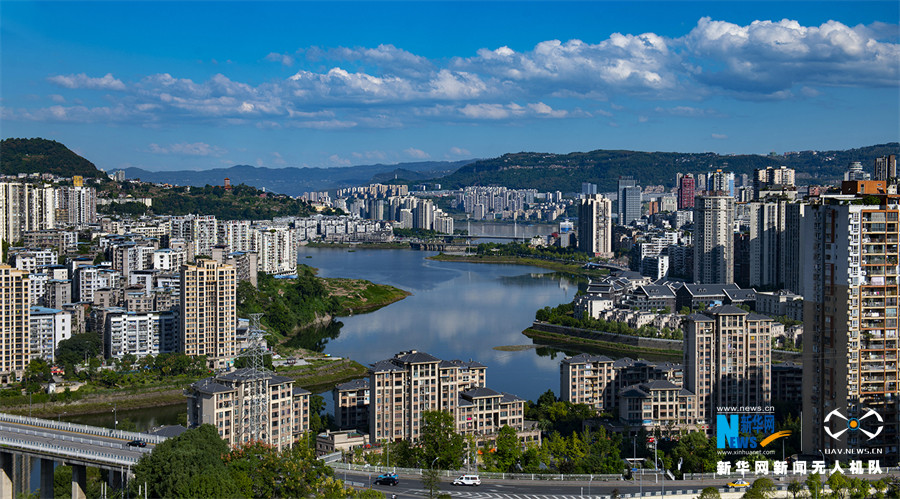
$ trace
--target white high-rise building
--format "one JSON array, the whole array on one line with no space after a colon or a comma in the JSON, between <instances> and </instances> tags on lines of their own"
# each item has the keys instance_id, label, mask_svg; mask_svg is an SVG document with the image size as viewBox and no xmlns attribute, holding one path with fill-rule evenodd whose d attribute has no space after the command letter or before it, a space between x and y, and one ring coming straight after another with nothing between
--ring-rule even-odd
<instances>
[{"instance_id":1,"label":"white high-rise building","mask_svg":"<svg viewBox=\"0 0 900 499\"><path fill-rule=\"evenodd\" d=\"M700 196L695 197L694 216L694 282L708 284L729 284L734 282L734 198L723 193Z\"/></svg>"},{"instance_id":2,"label":"white high-rise building","mask_svg":"<svg viewBox=\"0 0 900 499\"><path fill-rule=\"evenodd\" d=\"M177 333L177 320L175 315L172 311L160 312L153 311L147 312L128 312L124 311L107 313L104 331L104 346L106 358L122 358L125 354L130 354L140 358L151 355L172 351L175 344L175 337Z\"/></svg>"},{"instance_id":3,"label":"white high-rise building","mask_svg":"<svg viewBox=\"0 0 900 499\"><path fill-rule=\"evenodd\" d=\"M30 310L30 327L29 333L31 358L40 358L50 363L55 363L55 353L60 341L71 338L72 330L71 312L46 307L32 306Z\"/></svg>"},{"instance_id":4,"label":"white high-rise building","mask_svg":"<svg viewBox=\"0 0 900 499\"><path fill-rule=\"evenodd\" d=\"M198 215L188 215L181 217L173 217L171 220L171 228L170 237L174 239L183 239L187 244L188 259L190 260L199 255L211 255L212 248L218 243L217 221L215 216L209 215L200 216Z\"/></svg>"},{"instance_id":5,"label":"white high-rise building","mask_svg":"<svg viewBox=\"0 0 900 499\"><path fill-rule=\"evenodd\" d=\"M57 206L66 217L59 222L66 221L69 225L81 226L97 222L96 209L97 199L96 190L92 187L75 186L77 187L61 187L57 189Z\"/></svg>"},{"instance_id":6,"label":"white high-rise building","mask_svg":"<svg viewBox=\"0 0 900 499\"><path fill-rule=\"evenodd\" d=\"M53 187L21 182L0 182L0 239L12 243L22 240L25 232L53 229L56 225L56 191Z\"/></svg>"},{"instance_id":7,"label":"white high-rise building","mask_svg":"<svg viewBox=\"0 0 900 499\"><path fill-rule=\"evenodd\" d=\"M608 258L613 256L612 249L612 201L601 195L596 195L586 195L579 206L578 215L578 242L579 250L594 255Z\"/></svg>"},{"instance_id":8,"label":"white high-rise building","mask_svg":"<svg viewBox=\"0 0 900 499\"><path fill-rule=\"evenodd\" d=\"M295 274L297 263L297 246L293 230L286 227L277 227L255 226L251 232L251 250L258 254L258 271L274 275L289 274Z\"/></svg>"},{"instance_id":9,"label":"white high-rise building","mask_svg":"<svg viewBox=\"0 0 900 499\"><path fill-rule=\"evenodd\" d=\"M226 246L226 253L241 251L252 251L251 221L247 220L228 220L228 221L218 221L218 244Z\"/></svg>"}]
</instances>

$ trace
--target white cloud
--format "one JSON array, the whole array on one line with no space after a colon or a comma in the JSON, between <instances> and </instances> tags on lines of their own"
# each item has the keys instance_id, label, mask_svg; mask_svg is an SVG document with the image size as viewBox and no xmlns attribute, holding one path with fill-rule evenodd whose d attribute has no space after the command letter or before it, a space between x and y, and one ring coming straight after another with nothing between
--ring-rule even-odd
<instances>
[{"instance_id":1,"label":"white cloud","mask_svg":"<svg viewBox=\"0 0 900 499\"><path fill-rule=\"evenodd\" d=\"M509 121L545 118L569 119L592 116L578 107L578 102L631 98L653 101L657 114L709 118L723 115L698 103L713 96L761 100L823 97L823 86L861 87L897 87L900 76L900 46L897 42L896 25L847 26L833 20L818 26L804 26L794 20L758 20L744 26L704 17L683 37L669 38L652 33L615 33L599 41L544 40L529 50L514 50L505 44L450 58L432 60L386 43L373 47L306 48L293 53L270 52L264 59L286 65L302 65L289 79L267 79L252 84L215 74L202 82L165 73L147 75L135 81L123 82L110 74L91 78L84 73L52 76L47 80L65 89L102 90L104 94L52 94L53 105L40 108L3 110L13 120L134 123L145 126L202 122L225 126L253 126L265 129L286 127L331 130L351 128L400 128L430 122L453 122L479 120ZM612 116L593 104L583 106L596 115ZM610 102L609 107L617 111L623 107Z\"/></svg>"},{"instance_id":2,"label":"white cloud","mask_svg":"<svg viewBox=\"0 0 900 499\"><path fill-rule=\"evenodd\" d=\"M410 147L410 148L404 150L403 152L408 156L412 158L419 159L426 159L430 157L429 154L422 150Z\"/></svg>"},{"instance_id":3,"label":"white cloud","mask_svg":"<svg viewBox=\"0 0 900 499\"><path fill-rule=\"evenodd\" d=\"M722 140L727 139L728 137L726 134L712 133L711 136L713 139Z\"/></svg>"},{"instance_id":4,"label":"white cloud","mask_svg":"<svg viewBox=\"0 0 900 499\"><path fill-rule=\"evenodd\" d=\"M166 146L161 146L155 143L149 144L148 152L156 154L169 154L191 156L220 156L227 153L225 149L202 142L197 142L193 143L177 143Z\"/></svg>"},{"instance_id":5,"label":"white cloud","mask_svg":"<svg viewBox=\"0 0 900 499\"><path fill-rule=\"evenodd\" d=\"M294 64L294 59L292 55L286 54L281 54L273 52L267 55L265 59L269 61L276 62L280 62L284 66L289 67Z\"/></svg>"},{"instance_id":6,"label":"white cloud","mask_svg":"<svg viewBox=\"0 0 900 499\"><path fill-rule=\"evenodd\" d=\"M735 91L778 96L777 92L788 90L795 85L896 86L900 75L900 45L876 40L878 31L859 26L852 28L836 21L829 21L819 26L802 26L797 21L785 19L779 21L757 20L745 26L703 17L691 32L681 39L691 63L692 71L699 82Z\"/></svg>"},{"instance_id":7,"label":"white cloud","mask_svg":"<svg viewBox=\"0 0 900 499\"><path fill-rule=\"evenodd\" d=\"M457 147L456 148L455 146L450 148L450 153L455 156L470 156L471 152L468 150L463 148Z\"/></svg>"},{"instance_id":8,"label":"white cloud","mask_svg":"<svg viewBox=\"0 0 900 499\"><path fill-rule=\"evenodd\" d=\"M353 164L349 159L343 158L336 154L332 154L334 155L329 156L328 160L331 165L336 166L349 166Z\"/></svg>"},{"instance_id":9,"label":"white cloud","mask_svg":"<svg viewBox=\"0 0 900 499\"><path fill-rule=\"evenodd\" d=\"M555 110L550 107L542 102L537 102L539 103L528 104L528 107L532 109L536 113L541 116L551 117L556 118L560 118L564 117L568 114L566 110Z\"/></svg>"},{"instance_id":10,"label":"white cloud","mask_svg":"<svg viewBox=\"0 0 900 499\"><path fill-rule=\"evenodd\" d=\"M121 91L126 89L125 85L122 81L115 78L111 73L99 78L93 78L88 76L84 73L73 75L60 75L49 77L49 81L66 88L75 89L91 89L114 90Z\"/></svg>"}]
</instances>

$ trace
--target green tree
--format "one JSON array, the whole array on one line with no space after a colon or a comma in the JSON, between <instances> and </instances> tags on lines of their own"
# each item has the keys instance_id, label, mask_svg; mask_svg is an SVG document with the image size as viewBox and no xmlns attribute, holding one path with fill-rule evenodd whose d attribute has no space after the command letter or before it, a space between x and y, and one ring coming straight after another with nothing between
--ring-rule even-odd
<instances>
[{"instance_id":1,"label":"green tree","mask_svg":"<svg viewBox=\"0 0 900 499\"><path fill-rule=\"evenodd\" d=\"M65 340L60 341L57 346L56 358L59 363L66 365L73 365L82 363L87 358L93 358L100 354L102 350L102 338L97 333L91 332L76 334ZM69 374L69 369L66 373Z\"/></svg>"},{"instance_id":2,"label":"green tree","mask_svg":"<svg viewBox=\"0 0 900 499\"><path fill-rule=\"evenodd\" d=\"M429 493L428 498L434 498L439 497L439 491L441 480L440 470L436 468L423 468L422 475L422 480L423 488Z\"/></svg>"},{"instance_id":3,"label":"green tree","mask_svg":"<svg viewBox=\"0 0 900 499\"><path fill-rule=\"evenodd\" d=\"M437 460L434 465L437 469L457 469L461 466L465 450L465 441L462 435L456 433L453 417L449 412L441 411L426 411L422 413L421 426L421 434L419 440L424 466Z\"/></svg>"},{"instance_id":4,"label":"green tree","mask_svg":"<svg viewBox=\"0 0 900 499\"><path fill-rule=\"evenodd\" d=\"M763 477L755 480L742 497L750 499L769 499L774 497L777 491L774 483L771 479Z\"/></svg>"},{"instance_id":5,"label":"green tree","mask_svg":"<svg viewBox=\"0 0 900 499\"><path fill-rule=\"evenodd\" d=\"M501 472L512 472L516 471L515 466L520 459L522 453L516 430L505 424L498 434L496 441L496 450L491 453L485 454L485 460L488 468L494 471Z\"/></svg>"},{"instance_id":6,"label":"green tree","mask_svg":"<svg viewBox=\"0 0 900 499\"><path fill-rule=\"evenodd\" d=\"M30 361L26 367L23 380L26 385L37 383L43 383L52 380L51 366L43 358L35 358Z\"/></svg>"},{"instance_id":7,"label":"green tree","mask_svg":"<svg viewBox=\"0 0 900 499\"><path fill-rule=\"evenodd\" d=\"M322 462L316 459L314 450L305 445L297 445L281 451L260 442L253 442L235 449L224 458L229 472L239 485L240 495L256 498L285 497L308 497L312 495L319 497L348 497L352 491L347 490L340 481L334 479L332 470Z\"/></svg>"},{"instance_id":8,"label":"green tree","mask_svg":"<svg viewBox=\"0 0 900 499\"><path fill-rule=\"evenodd\" d=\"M710 486L711 487L706 487L702 490L700 496L699 494L698 499L720 499L721 496L719 491L717 488Z\"/></svg>"},{"instance_id":9,"label":"green tree","mask_svg":"<svg viewBox=\"0 0 900 499\"><path fill-rule=\"evenodd\" d=\"M211 425L204 424L197 428L189 430L175 438L171 438L156 446L152 453L144 454L133 470L135 478L131 483L133 496L137 493L137 484L147 484L148 488L147 495L154 497L234 497L240 494L239 484L228 470L221 457L229 453L229 445L219 437L216 429Z\"/></svg>"},{"instance_id":10,"label":"green tree","mask_svg":"<svg viewBox=\"0 0 900 499\"><path fill-rule=\"evenodd\" d=\"M673 461L677 463L680 458L682 461L681 473L695 473L714 472L717 459L717 451L715 443L704 434L706 433L694 431L680 438L678 442L673 448L670 454ZM678 472L676 469L672 472Z\"/></svg>"},{"instance_id":11,"label":"green tree","mask_svg":"<svg viewBox=\"0 0 900 499\"><path fill-rule=\"evenodd\" d=\"M788 491L791 495L792 499L796 499L802 495L804 488L803 484L797 480L793 480L788 486Z\"/></svg>"},{"instance_id":12,"label":"green tree","mask_svg":"<svg viewBox=\"0 0 900 499\"><path fill-rule=\"evenodd\" d=\"M850 481L840 472L838 471L833 473L827 478L826 482L832 492L832 494L840 499L846 499L849 491Z\"/></svg>"},{"instance_id":13,"label":"green tree","mask_svg":"<svg viewBox=\"0 0 900 499\"><path fill-rule=\"evenodd\" d=\"M812 473L805 479L805 484L810 496L815 499L822 496L823 489L823 485L820 473Z\"/></svg>"}]
</instances>

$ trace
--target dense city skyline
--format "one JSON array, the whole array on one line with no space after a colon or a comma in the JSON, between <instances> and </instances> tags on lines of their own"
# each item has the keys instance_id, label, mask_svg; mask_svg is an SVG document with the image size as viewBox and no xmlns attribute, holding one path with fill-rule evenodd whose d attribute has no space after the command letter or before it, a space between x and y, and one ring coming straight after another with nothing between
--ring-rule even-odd
<instances>
[{"instance_id":1,"label":"dense city skyline","mask_svg":"<svg viewBox=\"0 0 900 499\"><path fill-rule=\"evenodd\" d=\"M895 140L898 135L898 8L895 2L732 2L439 3L348 3L280 2L267 4L231 3L64 3L3 3L2 137L42 137L60 140L109 171L131 166L154 170L217 168L240 164L273 167L331 166L487 157L524 150L554 152L600 149L735 153L847 148Z\"/></svg>"}]
</instances>

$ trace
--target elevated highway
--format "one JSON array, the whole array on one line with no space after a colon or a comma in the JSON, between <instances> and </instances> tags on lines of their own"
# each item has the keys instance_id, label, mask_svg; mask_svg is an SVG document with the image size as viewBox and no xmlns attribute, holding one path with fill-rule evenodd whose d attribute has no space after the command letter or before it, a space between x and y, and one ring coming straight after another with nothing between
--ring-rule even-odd
<instances>
[{"instance_id":1,"label":"elevated highway","mask_svg":"<svg viewBox=\"0 0 900 499\"><path fill-rule=\"evenodd\" d=\"M143 433L124 431L0 413L0 499L13 499L13 461L16 457L40 460L40 497L53 497L53 474L54 462L73 466L72 498L85 498L86 467L96 467L110 471L110 484L116 488L124 487L132 466L137 463L142 455L152 451L155 445L164 441L165 437ZM146 443L146 447L131 446L127 443L140 440Z\"/></svg>"}]
</instances>

